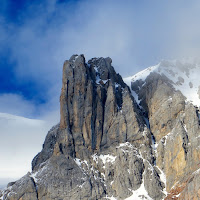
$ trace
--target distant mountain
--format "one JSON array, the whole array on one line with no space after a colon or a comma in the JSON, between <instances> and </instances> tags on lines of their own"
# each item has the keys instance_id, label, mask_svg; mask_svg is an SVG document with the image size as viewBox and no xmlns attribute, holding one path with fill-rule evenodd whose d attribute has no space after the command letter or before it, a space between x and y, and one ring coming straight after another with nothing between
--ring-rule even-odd
<instances>
[{"instance_id":1,"label":"distant mountain","mask_svg":"<svg viewBox=\"0 0 200 200\"><path fill-rule=\"evenodd\" d=\"M16 182L9 183L8 187L0 193L1 199L10 200L36 200L61 199L65 200L90 199L127 199L153 199L157 200L166 199L200 199L200 145L199 96L199 88L200 82L198 78L199 66L198 61L164 61L137 74L123 80L120 75L115 72L110 58L93 58L86 63L83 55L73 55L69 60L65 61L63 68L63 82L60 100L60 112L61 116L60 123L52 128L47 135L41 152L35 156L32 162L32 170Z\"/></svg>"},{"instance_id":2,"label":"distant mountain","mask_svg":"<svg viewBox=\"0 0 200 200\"><path fill-rule=\"evenodd\" d=\"M125 78L124 81L131 87L130 83L135 84L135 82L143 81L145 83L142 83L146 85L145 80L151 73L155 73L165 77L169 79L170 80L172 85L175 89L180 91L187 99L187 101L188 101L199 107L200 105L200 82L199 78L200 70L200 60L194 59L184 59L180 60L166 61L165 60L158 64L158 65L150 67L142 71L131 77ZM135 98L138 99L137 95Z\"/></svg>"}]
</instances>

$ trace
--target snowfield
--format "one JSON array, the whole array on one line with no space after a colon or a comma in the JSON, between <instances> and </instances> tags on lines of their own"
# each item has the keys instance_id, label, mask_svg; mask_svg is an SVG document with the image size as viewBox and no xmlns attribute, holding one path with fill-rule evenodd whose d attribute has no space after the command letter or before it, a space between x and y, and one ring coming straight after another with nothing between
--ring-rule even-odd
<instances>
[{"instance_id":1,"label":"snowfield","mask_svg":"<svg viewBox=\"0 0 200 200\"><path fill-rule=\"evenodd\" d=\"M200 72L200 63L198 60L192 59L182 59L184 60L163 61L159 63L160 64L148 68L138 73L133 76L129 77L123 79L126 84L130 87L131 86L131 82L136 82L134 81L140 80L144 81L151 72L155 72L161 75L165 75L168 78L173 81L173 85L176 90L180 90L182 94L186 97L188 101L199 107L200 105L200 100L199 96L200 92L200 80L199 76ZM139 101L137 95L133 90L132 93L136 100L139 105Z\"/></svg>"}]
</instances>

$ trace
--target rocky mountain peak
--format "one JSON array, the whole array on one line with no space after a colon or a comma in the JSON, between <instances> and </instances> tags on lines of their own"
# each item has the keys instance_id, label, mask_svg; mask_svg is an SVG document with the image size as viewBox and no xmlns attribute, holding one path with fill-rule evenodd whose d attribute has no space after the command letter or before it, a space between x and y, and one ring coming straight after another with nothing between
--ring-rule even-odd
<instances>
[{"instance_id":1,"label":"rocky mountain peak","mask_svg":"<svg viewBox=\"0 0 200 200\"><path fill-rule=\"evenodd\" d=\"M63 81L62 90L60 98L60 114L61 112L60 128L68 130L70 137L72 136L74 144L74 148L86 147L91 150L96 150L106 145L110 145L110 143L119 142L126 142L126 135L121 138L113 136L113 140L109 139L112 133L107 133L115 118L122 113L123 101L127 98L129 98L130 103L134 110L137 110L137 106L134 101L131 95L128 87L123 81L120 75L116 73L111 64L112 60L109 58L94 58L85 63L85 59L83 55L78 56L74 55L67 61L65 61L63 68ZM137 116L138 122L138 127L141 127L138 121L143 121L139 115ZM78 148L75 152L79 152Z\"/></svg>"},{"instance_id":2,"label":"rocky mountain peak","mask_svg":"<svg viewBox=\"0 0 200 200\"><path fill-rule=\"evenodd\" d=\"M198 180L200 175L199 167L200 153L200 121L198 108L195 104L200 105L196 100L197 88L200 84L196 76L199 69L196 65L189 68L184 64L164 61L157 65L146 69L131 77L123 79L113 68L111 58L93 58L86 62L84 55L73 55L70 59L65 61L63 67L63 73L62 88L60 98L60 123L52 128L47 135L41 152L36 155L32 162L32 172L27 174L19 180L9 184L7 188L0 193L1 199L6 200L23 200L80 199L115 199L119 200L126 199L146 199L150 200L173 199L199 199L200 184ZM186 94L184 88L189 89Z\"/></svg>"}]
</instances>

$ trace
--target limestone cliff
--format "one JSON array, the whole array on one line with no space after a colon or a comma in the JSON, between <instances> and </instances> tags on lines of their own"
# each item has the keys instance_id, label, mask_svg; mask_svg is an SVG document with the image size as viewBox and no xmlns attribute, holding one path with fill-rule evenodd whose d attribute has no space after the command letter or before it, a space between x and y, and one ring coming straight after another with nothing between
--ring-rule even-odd
<instances>
[{"instance_id":1,"label":"limestone cliff","mask_svg":"<svg viewBox=\"0 0 200 200\"><path fill-rule=\"evenodd\" d=\"M123 81L120 75L116 73L113 67L111 58L93 58L86 63L83 55L73 55L70 59L64 62L62 86L60 101L60 123L52 128L47 135L41 152L32 160L32 170L19 180L8 184L8 188L0 192L0 198L4 200L46 200L57 199L61 200L96 199L153 199L157 200L166 199L200 199L199 169L200 157L200 150L199 146L200 136L198 108L192 103L188 102L185 93L176 88L184 84L185 77L178 77L176 71L169 67L165 68L170 63L162 63L158 66L149 69L145 73L140 73ZM189 77L188 67L180 66L182 73ZM196 83L190 82L189 88L196 87ZM199 103L197 98L194 103Z\"/></svg>"},{"instance_id":2,"label":"limestone cliff","mask_svg":"<svg viewBox=\"0 0 200 200\"><path fill-rule=\"evenodd\" d=\"M131 83L128 78L126 80L129 84L134 95L137 100L138 104L145 114L149 121L151 133L152 133L155 139L156 164L164 173L166 177L166 189L168 193L168 197L165 199L200 199L200 188L197 180L200 179L199 169L200 165L200 150L199 146L200 140L199 112L200 100L198 97L198 90L200 83L199 79L197 77L198 72L200 72L200 66L199 62L191 64L190 62L177 62L179 61L169 62L163 61L158 65L147 69L131 78Z\"/></svg>"}]
</instances>

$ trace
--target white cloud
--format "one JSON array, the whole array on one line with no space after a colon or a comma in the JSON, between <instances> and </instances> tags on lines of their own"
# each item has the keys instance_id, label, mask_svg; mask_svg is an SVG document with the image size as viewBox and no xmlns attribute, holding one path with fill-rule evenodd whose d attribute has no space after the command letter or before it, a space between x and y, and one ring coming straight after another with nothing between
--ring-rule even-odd
<instances>
[{"instance_id":1,"label":"white cloud","mask_svg":"<svg viewBox=\"0 0 200 200\"><path fill-rule=\"evenodd\" d=\"M0 112L13 114L14 115L25 116L29 117L33 115L34 115L35 109L36 109L34 105L34 104L29 101L25 100L22 96L15 94L3 94L1 95L0 96Z\"/></svg>"},{"instance_id":2,"label":"white cloud","mask_svg":"<svg viewBox=\"0 0 200 200\"><path fill-rule=\"evenodd\" d=\"M57 97L53 98L44 105L36 106L31 102L26 100L19 95L13 94L5 94L0 96L0 136L1 140L0 151L0 187L7 184L8 181L13 181L19 178L31 170L31 162L33 158L37 153L41 151L43 142L48 131L51 127L59 122L59 110L57 107L58 102ZM40 120L30 119L19 116L35 116L38 112ZM57 100L57 104L55 103Z\"/></svg>"},{"instance_id":3,"label":"white cloud","mask_svg":"<svg viewBox=\"0 0 200 200\"><path fill-rule=\"evenodd\" d=\"M0 123L1 131L0 129L1 138L0 153L1 151L0 158L0 185L4 185L6 180L15 180L19 178L25 174L29 171L31 171L31 162L34 156L42 149L42 145L44 141L47 132L53 124L40 120L29 119L4 113L0 113Z\"/></svg>"},{"instance_id":4,"label":"white cloud","mask_svg":"<svg viewBox=\"0 0 200 200\"><path fill-rule=\"evenodd\" d=\"M168 1L160 2L156 1L146 2L126 1L126 3L119 1L78 1L75 5L67 4L56 4L56 0L52 1L45 1L39 5L31 5L29 9L29 14L23 25L14 29L15 34L11 34L11 39L9 45L12 50L12 58L17 61L18 65L16 72L19 78L30 78L42 83L52 85L57 82L60 87L62 63L74 53L81 53L85 54L87 59L97 56L111 57L116 70L124 76L136 73L140 69L156 63L162 58L172 57L182 53L183 47L186 49L190 46L195 46L192 38L198 39L200 30L198 24L199 15L198 10L200 3L196 1L191 1L190 3L179 1ZM37 10L37 15L32 14ZM195 11L196 17L193 14Z\"/></svg>"},{"instance_id":5,"label":"white cloud","mask_svg":"<svg viewBox=\"0 0 200 200\"><path fill-rule=\"evenodd\" d=\"M56 124L59 120L59 94L61 89L56 87L53 87L46 93L48 101L46 103L40 104L36 104L30 100L26 100L23 96L16 94L11 93L5 94L1 94L0 97L0 112L5 113L13 114L14 115L26 117L31 118L35 118L43 120L46 120L47 118L52 119Z\"/></svg>"}]
</instances>

